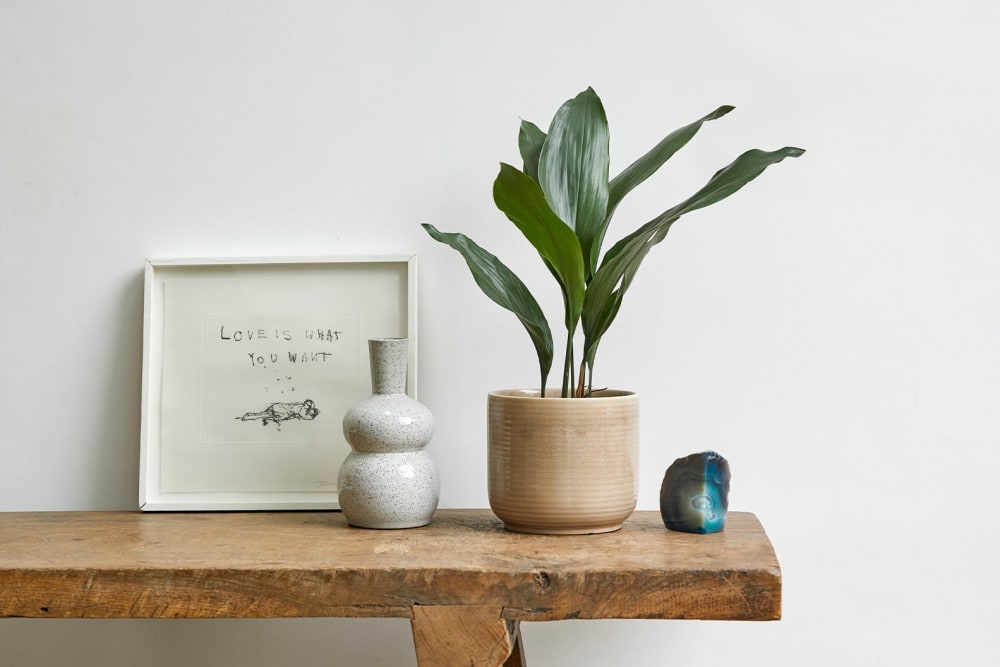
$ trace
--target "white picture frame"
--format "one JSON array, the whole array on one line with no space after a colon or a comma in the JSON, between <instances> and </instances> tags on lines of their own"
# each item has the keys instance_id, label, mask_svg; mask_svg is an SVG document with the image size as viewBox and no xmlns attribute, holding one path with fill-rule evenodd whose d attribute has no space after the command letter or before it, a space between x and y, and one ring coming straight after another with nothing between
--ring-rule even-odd
<instances>
[{"instance_id":1,"label":"white picture frame","mask_svg":"<svg viewBox=\"0 0 1000 667\"><path fill-rule=\"evenodd\" d=\"M350 450L340 427L345 410L371 394L368 338L403 337L410 339L407 393L416 398L417 264L415 255L376 256L286 258L152 259L145 262L145 286L139 504L142 511L193 511L339 509L336 484L339 467Z\"/></svg>"}]
</instances>

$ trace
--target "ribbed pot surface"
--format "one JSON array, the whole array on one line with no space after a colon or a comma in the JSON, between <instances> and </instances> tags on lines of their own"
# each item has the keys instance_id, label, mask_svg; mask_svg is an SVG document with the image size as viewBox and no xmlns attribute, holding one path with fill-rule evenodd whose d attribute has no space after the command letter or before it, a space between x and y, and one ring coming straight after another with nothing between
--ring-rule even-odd
<instances>
[{"instance_id":1,"label":"ribbed pot surface","mask_svg":"<svg viewBox=\"0 0 1000 667\"><path fill-rule=\"evenodd\" d=\"M511 531L548 534L583 534L615 531L636 507L638 478L638 396L628 391L604 390L584 399L541 398L537 391L505 390L488 394L488 477L490 507Z\"/></svg>"}]
</instances>

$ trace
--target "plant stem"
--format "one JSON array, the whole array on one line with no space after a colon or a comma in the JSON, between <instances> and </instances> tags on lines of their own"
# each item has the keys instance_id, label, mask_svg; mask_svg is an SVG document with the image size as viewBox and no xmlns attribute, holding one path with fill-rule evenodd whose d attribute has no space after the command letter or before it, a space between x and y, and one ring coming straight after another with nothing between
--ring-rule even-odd
<instances>
[{"instance_id":1,"label":"plant stem","mask_svg":"<svg viewBox=\"0 0 1000 667\"><path fill-rule=\"evenodd\" d=\"M575 327L568 329L568 336L566 346L566 352L564 365L562 391L562 397L567 398L571 396L570 393L574 365L573 344L575 331Z\"/></svg>"},{"instance_id":2,"label":"plant stem","mask_svg":"<svg viewBox=\"0 0 1000 667\"><path fill-rule=\"evenodd\" d=\"M581 362L578 378L578 381L576 391L576 397L581 398L585 396L584 392L585 386L586 361Z\"/></svg>"}]
</instances>

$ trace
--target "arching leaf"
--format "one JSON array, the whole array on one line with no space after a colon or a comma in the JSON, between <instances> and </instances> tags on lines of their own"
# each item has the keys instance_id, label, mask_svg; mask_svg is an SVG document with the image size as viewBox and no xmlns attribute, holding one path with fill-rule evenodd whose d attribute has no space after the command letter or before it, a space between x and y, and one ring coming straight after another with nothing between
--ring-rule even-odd
<instances>
[{"instance_id":1,"label":"arching leaf","mask_svg":"<svg viewBox=\"0 0 1000 667\"><path fill-rule=\"evenodd\" d=\"M543 394L554 357L554 346L550 328L544 315L536 300L521 280L497 258L463 234L441 232L432 225L425 223L421 225L432 238L453 248L463 256L475 280L486 296L502 307L514 313L527 331L535 348L539 362L540 384Z\"/></svg>"},{"instance_id":2,"label":"arching leaf","mask_svg":"<svg viewBox=\"0 0 1000 667\"><path fill-rule=\"evenodd\" d=\"M610 181L607 219L610 220L616 207L628 193L651 176L668 160L694 137L705 122L721 118L735 108L727 105L721 106L711 113L688 125L673 131L650 150Z\"/></svg>"},{"instance_id":3,"label":"arching leaf","mask_svg":"<svg viewBox=\"0 0 1000 667\"><path fill-rule=\"evenodd\" d=\"M523 162L523 171L530 176L533 180L538 181L538 165L542 147L546 139L546 134L536 125L528 121L522 120L518 139L519 149Z\"/></svg>"},{"instance_id":4,"label":"arching leaf","mask_svg":"<svg viewBox=\"0 0 1000 667\"><path fill-rule=\"evenodd\" d=\"M581 313L585 289L583 257L579 242L575 234L550 208L538 184L525 174L510 165L503 164L494 184L494 199L497 206L511 220L543 258L561 286L566 300L566 325L575 327Z\"/></svg>"},{"instance_id":5,"label":"arching leaf","mask_svg":"<svg viewBox=\"0 0 1000 667\"><path fill-rule=\"evenodd\" d=\"M768 152L755 149L742 154L728 166L716 172L706 185L680 204L664 212L615 244L607 253L601 266L588 286L582 317L582 326L584 333L584 360L592 368L598 345L618 313L623 296L631 284L642 262L652 247L663 240L673 223L684 214L716 203L734 193L759 175L769 166L789 157L797 157L805 152L800 148L786 147L775 151Z\"/></svg>"}]
</instances>

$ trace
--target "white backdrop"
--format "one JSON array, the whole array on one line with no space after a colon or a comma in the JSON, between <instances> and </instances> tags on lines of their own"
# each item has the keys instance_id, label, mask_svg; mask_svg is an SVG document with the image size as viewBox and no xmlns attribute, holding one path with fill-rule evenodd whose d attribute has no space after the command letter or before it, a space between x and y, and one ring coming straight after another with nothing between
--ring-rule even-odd
<instances>
[{"instance_id":1,"label":"white backdrop","mask_svg":"<svg viewBox=\"0 0 1000 667\"><path fill-rule=\"evenodd\" d=\"M679 455L714 447L730 459L734 473L731 509L757 512L775 543L784 575L784 618L777 624L583 621L525 626L528 660L541 665L892 665L997 664L995 548L992 482L1000 463L999 226L995 223L1000 9L975 0L808 3L778 0L694 2L354 2L1 0L0 7L0 316L2 320L0 510L136 509L143 258L149 257L416 253L420 258L420 394L439 424L431 448L443 475L442 507L485 506L485 392L535 383L531 346L516 321L479 295L458 255L426 238L417 222L469 232L557 305L550 278L492 204L490 190L500 160L515 162L518 118L545 124L561 102L591 84L603 97L611 122L613 172L675 128L725 103L737 111L713 123L618 212L615 238L685 196L744 149L802 145L806 156L779 164L734 198L684 219L650 256L601 352L599 383L641 391L644 406L640 508L654 509L662 470ZM97 666L410 665L415 663L405 621L335 620L276 621L0 621L0 663Z\"/></svg>"}]
</instances>

